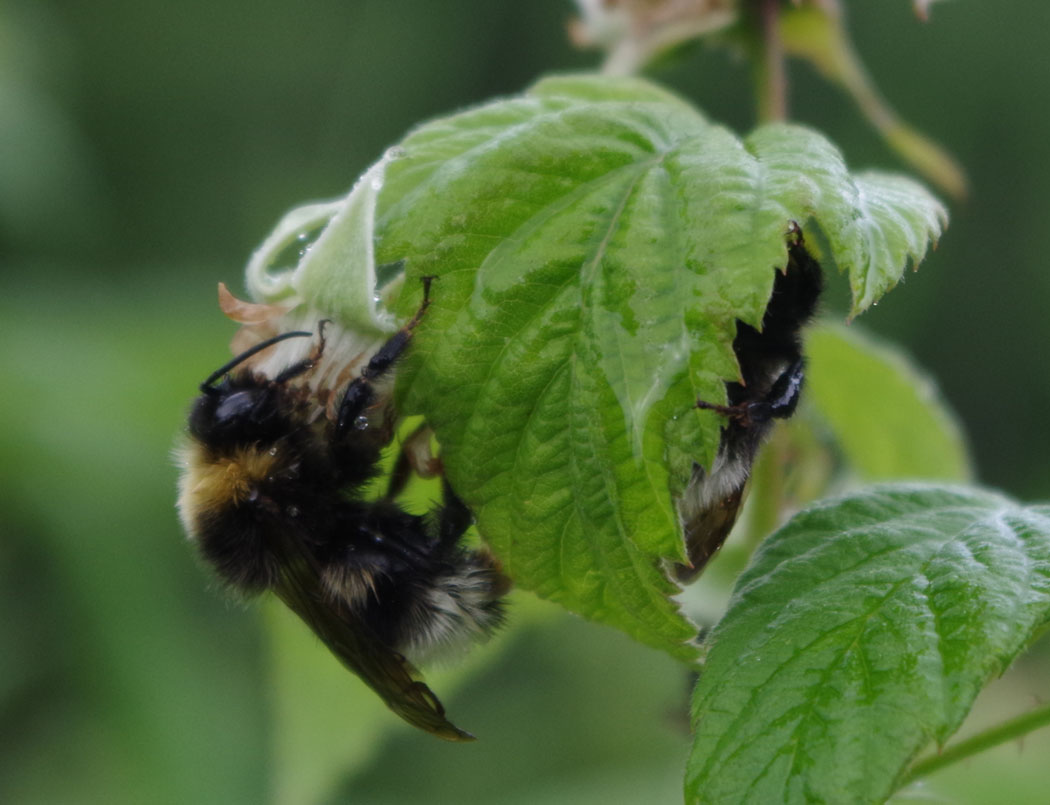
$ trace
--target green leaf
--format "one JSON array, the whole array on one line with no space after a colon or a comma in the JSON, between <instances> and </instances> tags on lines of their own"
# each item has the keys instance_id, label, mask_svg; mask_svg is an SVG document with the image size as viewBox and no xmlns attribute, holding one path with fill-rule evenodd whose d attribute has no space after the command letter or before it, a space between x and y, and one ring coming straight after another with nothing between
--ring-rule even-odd
<instances>
[{"instance_id":1,"label":"green leaf","mask_svg":"<svg viewBox=\"0 0 1050 805\"><path fill-rule=\"evenodd\" d=\"M1046 507L1022 507L1003 497L973 489L904 484L880 487L814 506L798 515L765 543L738 582L728 614L711 634L706 664L694 695L695 740L685 787L690 802L874 802L886 799L914 756L932 740L941 745L959 725L985 681L1002 672L1050 615L1050 517Z\"/></svg>"},{"instance_id":2,"label":"green leaf","mask_svg":"<svg viewBox=\"0 0 1050 805\"><path fill-rule=\"evenodd\" d=\"M824 322L807 332L807 400L815 406L833 433L851 469L867 482L906 478L968 481L970 477L970 462L959 424L931 381L896 348L854 328Z\"/></svg>"},{"instance_id":3,"label":"green leaf","mask_svg":"<svg viewBox=\"0 0 1050 805\"><path fill-rule=\"evenodd\" d=\"M800 224L812 217L828 238L833 259L849 276L853 302L850 314L855 317L876 302L899 281L907 264L920 262L932 240L935 244L948 219L945 209L927 190L907 177L870 172L850 176L838 151L817 132L785 124L770 124L757 129L745 142L765 167L769 191Z\"/></svg>"},{"instance_id":4,"label":"green leaf","mask_svg":"<svg viewBox=\"0 0 1050 805\"><path fill-rule=\"evenodd\" d=\"M518 584L681 657L691 657L693 629L668 597L678 588L665 577L662 562L683 557L674 498L696 462L710 467L719 438L720 418L694 409L695 399L724 400L724 383L738 375L732 345L737 319L758 325L769 300L775 269L786 264L789 223L814 220L824 231L837 264L850 273L855 313L877 300L940 232L944 211L926 191L905 179L849 176L838 152L813 131L782 125L763 127L742 142L670 93L644 81L584 76L543 80L528 93L426 124L408 136L388 168L376 223L379 262L404 261L409 279L398 305L404 313L419 304L420 276L434 275L433 302L399 377L406 413L424 413L440 440L448 477L477 515L479 527Z\"/></svg>"},{"instance_id":5,"label":"green leaf","mask_svg":"<svg viewBox=\"0 0 1050 805\"><path fill-rule=\"evenodd\" d=\"M330 202L309 204L289 210L253 255L246 270L246 281L253 298L267 302L297 302L303 298L314 301L322 298L325 312L357 332L377 336L392 333L397 327L389 313L380 304L374 249L374 219L377 194L381 188L386 167L394 155L388 153L361 176L347 196ZM290 251L296 254L291 266L283 263Z\"/></svg>"}]
</instances>

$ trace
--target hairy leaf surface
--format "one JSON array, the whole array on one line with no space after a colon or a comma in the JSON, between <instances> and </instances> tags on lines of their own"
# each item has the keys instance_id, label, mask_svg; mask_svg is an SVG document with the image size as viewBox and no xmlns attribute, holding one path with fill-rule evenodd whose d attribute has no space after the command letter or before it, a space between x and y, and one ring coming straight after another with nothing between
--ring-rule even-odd
<instances>
[{"instance_id":1,"label":"hairy leaf surface","mask_svg":"<svg viewBox=\"0 0 1050 805\"><path fill-rule=\"evenodd\" d=\"M546 79L524 94L425 124L407 137L388 169L376 221L379 262L405 261L408 279L399 305L405 314L419 304L419 277L434 275L433 302L399 378L406 413L423 413L438 434L448 477L477 515L479 527L517 583L679 656L689 658L694 630L668 596L675 591L660 562L683 557L674 499L696 462L709 467L718 443L720 417L693 409L695 399L724 400L724 382L738 378L732 345L737 319L758 325L769 300L775 269L785 266L789 224L815 222L824 232L837 265L849 273L856 313L878 299L939 234L945 212L925 190L904 178L849 175L837 150L812 131L785 125L763 127L742 141L676 97L645 81L584 77Z\"/></svg>"},{"instance_id":2,"label":"hairy leaf surface","mask_svg":"<svg viewBox=\"0 0 1050 805\"><path fill-rule=\"evenodd\" d=\"M941 745L961 722L984 683L1005 669L1050 615L1050 516L1045 508L1024 508L998 495L965 488L904 484L880 487L808 508L765 542L738 583L728 613L712 633L706 663L694 695L695 742L687 776L687 800L693 802L882 802L891 792L909 762L932 740Z\"/></svg>"}]
</instances>

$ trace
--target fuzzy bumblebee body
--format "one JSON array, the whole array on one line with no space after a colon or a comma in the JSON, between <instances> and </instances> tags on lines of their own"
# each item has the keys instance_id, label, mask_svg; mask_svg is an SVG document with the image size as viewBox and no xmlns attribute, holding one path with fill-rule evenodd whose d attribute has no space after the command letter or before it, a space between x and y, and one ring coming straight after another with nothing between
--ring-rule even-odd
<instances>
[{"instance_id":1,"label":"fuzzy bumblebee body","mask_svg":"<svg viewBox=\"0 0 1050 805\"><path fill-rule=\"evenodd\" d=\"M189 416L189 440L180 455L184 470L179 486L179 512L186 530L206 560L229 587L248 596L270 590L303 619L341 661L373 688L395 712L412 724L452 741L471 738L446 720L443 708L406 657L417 659L445 646L486 638L502 621L501 597L508 585L488 553L466 549L459 544L472 516L445 483L445 504L426 517L405 512L392 500L397 488L378 501L361 498L362 486L376 474L381 451L391 438L391 427L375 383L392 369L427 304L414 319L378 350L339 395L339 407L326 417L328 406L306 379L316 372L325 350L324 324L314 349L271 375L260 371L252 360L279 343L311 335L307 332L288 332L254 346L206 380Z\"/></svg>"},{"instance_id":2,"label":"fuzzy bumblebee body","mask_svg":"<svg viewBox=\"0 0 1050 805\"><path fill-rule=\"evenodd\" d=\"M792 223L786 268L777 274L760 330L738 320L733 347L740 369L741 381L726 383L727 406L698 401L697 408L713 410L726 416L716 458L709 472L698 466L678 506L690 564L677 567L676 575L682 582L694 579L723 544L737 519L755 455L775 420L790 417L797 406L804 378L801 330L814 314L824 284L820 266L806 251L800 229Z\"/></svg>"}]
</instances>

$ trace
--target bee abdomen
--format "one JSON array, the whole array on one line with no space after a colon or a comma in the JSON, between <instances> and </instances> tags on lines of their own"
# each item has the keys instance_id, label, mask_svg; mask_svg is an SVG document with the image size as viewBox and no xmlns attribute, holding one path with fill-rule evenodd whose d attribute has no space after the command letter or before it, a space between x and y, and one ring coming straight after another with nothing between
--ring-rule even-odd
<instances>
[{"instance_id":1,"label":"bee abdomen","mask_svg":"<svg viewBox=\"0 0 1050 805\"><path fill-rule=\"evenodd\" d=\"M504 621L505 613L502 598L509 589L509 581L500 571L495 561L487 552L459 551L446 560L446 567L432 576L426 585L416 588L409 604L406 608L394 638L396 647L410 658L418 661L449 650L455 651L473 642L482 642L488 639Z\"/></svg>"},{"instance_id":2,"label":"bee abdomen","mask_svg":"<svg viewBox=\"0 0 1050 805\"><path fill-rule=\"evenodd\" d=\"M196 532L196 539L202 556L215 570L223 581L231 587L243 593L251 595L273 588L281 576L282 560L274 551L271 541L265 528L246 507L230 506L203 519Z\"/></svg>"}]
</instances>

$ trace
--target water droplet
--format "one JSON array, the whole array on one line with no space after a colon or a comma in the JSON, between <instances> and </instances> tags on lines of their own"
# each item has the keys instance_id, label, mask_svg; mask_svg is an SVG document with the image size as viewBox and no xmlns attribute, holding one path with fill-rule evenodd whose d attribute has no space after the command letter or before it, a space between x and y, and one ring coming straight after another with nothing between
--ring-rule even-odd
<instances>
[{"instance_id":1,"label":"water droplet","mask_svg":"<svg viewBox=\"0 0 1050 805\"><path fill-rule=\"evenodd\" d=\"M363 415L358 417L354 422L354 428L357 430L363 430L367 429L369 425L369 419Z\"/></svg>"},{"instance_id":2,"label":"water droplet","mask_svg":"<svg viewBox=\"0 0 1050 805\"><path fill-rule=\"evenodd\" d=\"M275 446L274 446L269 449L268 454L271 456L276 456L278 451L277 447Z\"/></svg>"},{"instance_id":3,"label":"water droplet","mask_svg":"<svg viewBox=\"0 0 1050 805\"><path fill-rule=\"evenodd\" d=\"M385 158L388 160L393 160L401 158L405 155L405 150L399 146L391 146L385 153Z\"/></svg>"},{"instance_id":4,"label":"water droplet","mask_svg":"<svg viewBox=\"0 0 1050 805\"><path fill-rule=\"evenodd\" d=\"M300 514L300 510L296 505L291 505L287 507L286 512L287 515L292 518L297 518Z\"/></svg>"},{"instance_id":5,"label":"water droplet","mask_svg":"<svg viewBox=\"0 0 1050 805\"><path fill-rule=\"evenodd\" d=\"M308 232L304 231L297 234L296 239L299 241L304 242L308 240L310 236Z\"/></svg>"}]
</instances>

